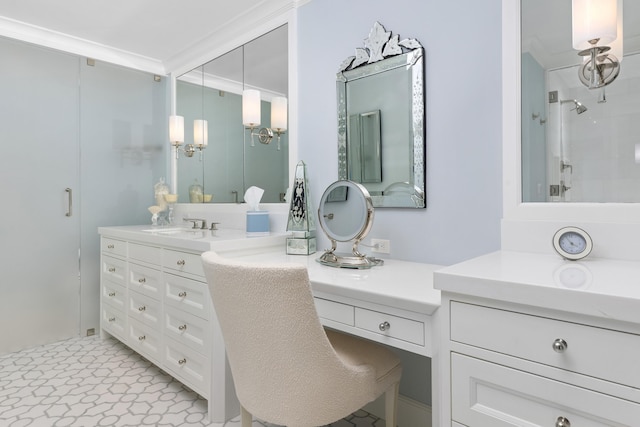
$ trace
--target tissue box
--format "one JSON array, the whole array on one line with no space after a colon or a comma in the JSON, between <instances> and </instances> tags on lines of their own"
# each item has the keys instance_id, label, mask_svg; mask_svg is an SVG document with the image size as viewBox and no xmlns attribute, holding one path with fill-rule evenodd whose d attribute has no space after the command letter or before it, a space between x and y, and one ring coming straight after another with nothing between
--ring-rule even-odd
<instances>
[{"instance_id":1,"label":"tissue box","mask_svg":"<svg viewBox=\"0 0 640 427\"><path fill-rule=\"evenodd\" d=\"M269 211L246 211L246 232L254 234L259 233L269 233L270 229L269 222Z\"/></svg>"}]
</instances>

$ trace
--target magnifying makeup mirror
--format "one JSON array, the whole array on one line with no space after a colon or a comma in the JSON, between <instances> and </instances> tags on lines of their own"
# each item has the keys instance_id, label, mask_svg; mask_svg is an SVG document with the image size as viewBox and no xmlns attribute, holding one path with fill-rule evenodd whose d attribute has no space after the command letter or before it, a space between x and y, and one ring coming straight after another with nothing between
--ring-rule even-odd
<instances>
[{"instance_id":1,"label":"magnifying makeup mirror","mask_svg":"<svg viewBox=\"0 0 640 427\"><path fill-rule=\"evenodd\" d=\"M383 264L383 260L367 256L358 252L358 245L364 238L370 230L373 222L374 210L371 198L365 187L358 183L347 180L340 180L331 184L325 191L320 201L318 212L318 218L322 229L331 241L332 247L325 252L317 261L327 266L360 269L364 269ZM349 242L353 240L352 254L336 254L337 242Z\"/></svg>"}]
</instances>

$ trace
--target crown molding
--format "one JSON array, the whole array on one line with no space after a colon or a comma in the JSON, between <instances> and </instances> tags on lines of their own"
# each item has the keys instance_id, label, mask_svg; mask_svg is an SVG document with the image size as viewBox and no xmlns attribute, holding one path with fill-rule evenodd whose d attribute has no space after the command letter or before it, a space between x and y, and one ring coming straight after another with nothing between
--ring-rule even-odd
<instances>
[{"instance_id":1,"label":"crown molding","mask_svg":"<svg viewBox=\"0 0 640 427\"><path fill-rule=\"evenodd\" d=\"M24 23L4 17L0 17L0 36L19 40L34 44L91 58L139 70L161 75L166 75L164 66L161 61L111 47L44 28Z\"/></svg>"},{"instance_id":2,"label":"crown molding","mask_svg":"<svg viewBox=\"0 0 640 427\"><path fill-rule=\"evenodd\" d=\"M202 39L195 42L178 54L164 61L165 68L168 74L181 75L258 37L271 30L287 23L293 10L311 0L263 0L237 17L229 21Z\"/></svg>"}]
</instances>

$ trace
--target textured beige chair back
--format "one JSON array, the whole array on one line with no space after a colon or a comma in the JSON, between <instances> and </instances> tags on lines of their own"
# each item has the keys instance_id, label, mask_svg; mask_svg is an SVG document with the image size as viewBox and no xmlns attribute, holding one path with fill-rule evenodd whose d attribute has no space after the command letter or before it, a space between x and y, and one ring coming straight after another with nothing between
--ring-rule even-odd
<instances>
[{"instance_id":1,"label":"textured beige chair back","mask_svg":"<svg viewBox=\"0 0 640 427\"><path fill-rule=\"evenodd\" d=\"M377 390L375 368L368 364L347 364L337 355L320 322L314 304L306 268L292 263L275 265L240 262L223 258L212 252L206 252L202 256L206 276L215 310L222 332L238 398L244 409L264 421L287 426L318 426L337 421L377 398L381 393Z\"/></svg>"}]
</instances>

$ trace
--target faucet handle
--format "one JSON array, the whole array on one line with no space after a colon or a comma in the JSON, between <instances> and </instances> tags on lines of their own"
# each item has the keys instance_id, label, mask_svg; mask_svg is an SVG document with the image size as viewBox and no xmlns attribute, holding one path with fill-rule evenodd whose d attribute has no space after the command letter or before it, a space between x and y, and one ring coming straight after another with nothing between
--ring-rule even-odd
<instances>
[{"instance_id":1,"label":"faucet handle","mask_svg":"<svg viewBox=\"0 0 640 427\"><path fill-rule=\"evenodd\" d=\"M218 230L217 225L220 223L218 222L212 222L210 228L211 232L212 231Z\"/></svg>"},{"instance_id":2,"label":"faucet handle","mask_svg":"<svg viewBox=\"0 0 640 427\"><path fill-rule=\"evenodd\" d=\"M206 220L197 218L183 218L184 221L188 221L193 223L193 225L192 229L198 229L198 222L201 221L202 223L200 228L202 229L206 229Z\"/></svg>"}]
</instances>

